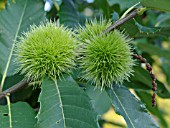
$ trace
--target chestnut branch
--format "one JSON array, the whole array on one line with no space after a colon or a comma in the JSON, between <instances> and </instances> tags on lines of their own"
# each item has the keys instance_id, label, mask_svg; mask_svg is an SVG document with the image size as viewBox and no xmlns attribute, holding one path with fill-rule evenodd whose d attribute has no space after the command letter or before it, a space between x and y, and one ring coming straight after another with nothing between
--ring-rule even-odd
<instances>
[{"instance_id":1,"label":"chestnut branch","mask_svg":"<svg viewBox=\"0 0 170 128\"><path fill-rule=\"evenodd\" d=\"M138 13L140 9L137 9L133 11L123 18L119 20L118 20L110 26L105 30L104 29L103 34L105 34L115 29L116 28L120 27L122 25L127 22L131 19L135 17L137 14L138 16Z\"/></svg>"}]
</instances>

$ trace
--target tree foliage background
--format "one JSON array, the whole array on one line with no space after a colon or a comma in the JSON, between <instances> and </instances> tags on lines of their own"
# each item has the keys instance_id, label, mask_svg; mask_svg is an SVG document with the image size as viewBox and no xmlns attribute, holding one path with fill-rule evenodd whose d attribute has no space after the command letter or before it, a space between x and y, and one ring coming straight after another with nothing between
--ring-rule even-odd
<instances>
[{"instance_id":1,"label":"tree foliage background","mask_svg":"<svg viewBox=\"0 0 170 128\"><path fill-rule=\"evenodd\" d=\"M35 127L44 128L51 128L55 126L59 128L71 127L74 128L95 128L99 127L110 128L114 127L115 128L127 127L132 128L155 128L157 127L166 128L170 127L170 113L168 108L170 107L170 51L170 12L170 0L93 0L89 1L83 0L51 0L51 9L47 12L44 11L45 2L42 0L1 0L0 4L0 79L2 91L0 94L0 128L31 128ZM66 26L70 28L74 28L80 24L84 25L86 20L94 19L94 18L98 19L102 16L107 19L111 19L113 23L121 18L121 17L129 8L134 7L131 11L142 6L148 8L143 14L132 19L122 25L119 29L125 31L127 35L134 39L135 52L147 59L152 66L157 78L157 96L157 106L153 108L151 105L152 85L152 81L144 66L139 63L134 67L134 76L130 78L130 82L125 82L123 86L120 87L116 85L113 86L113 90L102 91L87 83L83 83L79 78L79 71L73 71L71 76L65 76L65 79L58 81L57 90L52 90L56 83L44 78L41 88L35 88L26 82L24 87L18 91L10 91L10 88L22 84L24 76L21 75L15 72L16 67L13 60L14 58L15 47L14 46L20 35L25 31L29 30L30 25L35 24L37 25L46 19L50 19ZM9 97L8 92L12 92ZM59 101L63 102L61 107L61 105Z\"/></svg>"}]
</instances>

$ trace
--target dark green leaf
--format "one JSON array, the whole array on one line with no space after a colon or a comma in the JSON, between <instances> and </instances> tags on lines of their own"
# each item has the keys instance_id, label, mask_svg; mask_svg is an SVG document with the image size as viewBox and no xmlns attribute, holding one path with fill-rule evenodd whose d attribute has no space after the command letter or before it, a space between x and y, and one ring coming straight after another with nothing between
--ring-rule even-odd
<instances>
[{"instance_id":1,"label":"dark green leaf","mask_svg":"<svg viewBox=\"0 0 170 128\"><path fill-rule=\"evenodd\" d=\"M136 33L135 37L145 37L160 36L166 36L164 37L170 36L170 27L147 27L143 26L136 22L136 26L137 26L139 31L137 32L139 33Z\"/></svg>"},{"instance_id":2,"label":"dark green leaf","mask_svg":"<svg viewBox=\"0 0 170 128\"><path fill-rule=\"evenodd\" d=\"M141 3L143 6L153 9L156 9L157 10L170 12L170 7L169 9L170 5L170 1L168 0L142 0Z\"/></svg>"},{"instance_id":3,"label":"dark green leaf","mask_svg":"<svg viewBox=\"0 0 170 128\"><path fill-rule=\"evenodd\" d=\"M139 32L139 30L135 23L135 20L131 19L133 20L131 20L127 22L123 25L122 24L121 29L126 31L128 34L128 35L133 37L134 36ZM130 28L130 29L129 30L129 28Z\"/></svg>"},{"instance_id":4,"label":"dark green leaf","mask_svg":"<svg viewBox=\"0 0 170 128\"><path fill-rule=\"evenodd\" d=\"M78 25L79 21L79 18L77 10L73 1L71 0L67 1L69 0L63 0L63 1L60 7L59 14L59 19L61 24L63 24L68 27L76 27L74 26Z\"/></svg>"},{"instance_id":5,"label":"dark green leaf","mask_svg":"<svg viewBox=\"0 0 170 128\"><path fill-rule=\"evenodd\" d=\"M158 128L158 126L153 120L147 111L147 110L144 104L139 101L130 91L123 86L113 85L113 89L110 89L109 91L109 95L115 110L117 114L119 114L123 116L127 124L128 128Z\"/></svg>"},{"instance_id":6,"label":"dark green leaf","mask_svg":"<svg viewBox=\"0 0 170 128\"><path fill-rule=\"evenodd\" d=\"M34 111L27 103L23 102L17 102L19 103L11 104L10 103L11 114L11 118L12 126L11 128L35 128L36 124L36 118L35 120L36 113ZM0 105L0 128L10 128L10 121L9 109L7 105L3 106Z\"/></svg>"},{"instance_id":7,"label":"dark green leaf","mask_svg":"<svg viewBox=\"0 0 170 128\"><path fill-rule=\"evenodd\" d=\"M120 28L124 30L125 29L128 34L132 37L147 37L162 36L166 36L164 37L170 36L170 27L148 27L140 25L138 22L132 19L133 20L131 20L124 24L124 25Z\"/></svg>"},{"instance_id":8,"label":"dark green leaf","mask_svg":"<svg viewBox=\"0 0 170 128\"><path fill-rule=\"evenodd\" d=\"M42 89L39 99L41 107L38 116L38 128L67 128L65 127L72 128L97 128L97 116L95 112L93 110L88 97L85 92L81 89L79 87L73 79L69 76L65 77L60 80L54 81L46 77L43 81L41 89Z\"/></svg>"}]
</instances>

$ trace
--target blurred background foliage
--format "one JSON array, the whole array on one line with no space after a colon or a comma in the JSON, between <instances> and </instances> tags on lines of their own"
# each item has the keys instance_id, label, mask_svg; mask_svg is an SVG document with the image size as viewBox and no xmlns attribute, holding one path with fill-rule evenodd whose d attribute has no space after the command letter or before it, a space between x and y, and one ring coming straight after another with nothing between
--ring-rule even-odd
<instances>
[{"instance_id":1,"label":"blurred background foliage","mask_svg":"<svg viewBox=\"0 0 170 128\"><path fill-rule=\"evenodd\" d=\"M136 65L134 68L134 76L129 80L131 81L124 84L129 88L130 88L131 92L141 99L142 102L145 103L147 108L152 115L155 120L162 128L166 128L170 127L170 90L170 37L170 13L161 11L148 9L143 15L135 17L136 18L132 19L119 28L132 38L134 39L133 43L133 47L135 48L134 52L141 55L146 58L153 68L154 73L156 74L158 85L158 89L157 93L159 97L157 97L157 106L154 108L151 107L151 93L152 95L151 86L151 79L147 71L145 70L144 65L140 65L136 60ZM142 0L52 0L49 8L43 8L47 11L46 15L48 19L59 20L61 24L71 27L77 26L79 24L84 25L86 20L97 18L98 19L102 16L105 18L114 22L120 18L124 13L127 9L136 4L137 4L135 8L142 6L139 2ZM109 104L105 98L107 106L105 104L105 110L100 111L102 117L100 123L106 128L125 128L126 124L123 118L115 113L113 107L109 108L108 109ZM31 98L26 100L28 101L33 107L37 99L34 101L29 100L37 96L28 94L24 96ZM7 0L0 0L0 10L4 10ZM95 105L102 105L101 102L102 98L95 97ZM18 98L23 94L16 94L14 100L18 100L16 95L19 95ZM93 97L92 93L90 93L87 88L87 94L89 93L89 96Z\"/></svg>"},{"instance_id":2,"label":"blurred background foliage","mask_svg":"<svg viewBox=\"0 0 170 128\"><path fill-rule=\"evenodd\" d=\"M6 0L1 0L0 3L0 11L2 11L5 7Z\"/></svg>"}]
</instances>

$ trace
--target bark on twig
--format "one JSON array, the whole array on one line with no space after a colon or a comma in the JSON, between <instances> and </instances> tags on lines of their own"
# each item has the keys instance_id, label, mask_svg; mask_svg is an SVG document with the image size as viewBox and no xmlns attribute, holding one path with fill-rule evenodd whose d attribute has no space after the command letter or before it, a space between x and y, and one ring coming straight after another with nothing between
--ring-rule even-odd
<instances>
[{"instance_id":1,"label":"bark on twig","mask_svg":"<svg viewBox=\"0 0 170 128\"><path fill-rule=\"evenodd\" d=\"M6 90L1 93L0 94L0 100L3 99L6 95L7 94L11 94L21 89L26 87L28 85L29 81L24 80L20 82Z\"/></svg>"},{"instance_id":2,"label":"bark on twig","mask_svg":"<svg viewBox=\"0 0 170 128\"><path fill-rule=\"evenodd\" d=\"M107 28L107 29L103 31L103 34L105 34L115 29L116 28L120 27L122 25L128 21L133 18L137 15L138 15L138 13L139 9L137 9L133 11L129 14L123 18L119 20L118 20L113 24Z\"/></svg>"}]
</instances>

